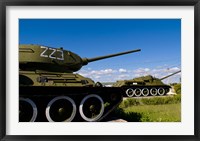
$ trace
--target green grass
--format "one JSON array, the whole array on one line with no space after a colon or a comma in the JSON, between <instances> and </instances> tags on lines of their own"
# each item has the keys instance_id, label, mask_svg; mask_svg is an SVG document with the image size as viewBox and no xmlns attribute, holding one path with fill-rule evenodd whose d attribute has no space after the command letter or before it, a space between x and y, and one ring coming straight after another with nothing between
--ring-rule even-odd
<instances>
[{"instance_id":1,"label":"green grass","mask_svg":"<svg viewBox=\"0 0 200 141\"><path fill-rule=\"evenodd\" d=\"M124 100L114 112L114 115L130 122L180 122L181 120L181 95L175 95L177 96L164 97L144 98L138 98L140 99L135 98L131 98Z\"/></svg>"},{"instance_id":2,"label":"green grass","mask_svg":"<svg viewBox=\"0 0 200 141\"><path fill-rule=\"evenodd\" d=\"M180 103L178 104L174 104L156 105L148 105L132 106L124 109L124 115L137 115L141 118L136 118L137 119L142 122L180 122L181 120L181 105ZM129 117L129 120L131 120L131 117ZM135 120L135 118L134 116L133 120Z\"/></svg>"},{"instance_id":3,"label":"green grass","mask_svg":"<svg viewBox=\"0 0 200 141\"><path fill-rule=\"evenodd\" d=\"M146 105L155 105L170 104L174 104L181 103L181 94L180 94L173 96L162 97L158 97L142 98L129 98L125 100L123 100L123 102L118 106L121 108L126 108L130 106Z\"/></svg>"}]
</instances>

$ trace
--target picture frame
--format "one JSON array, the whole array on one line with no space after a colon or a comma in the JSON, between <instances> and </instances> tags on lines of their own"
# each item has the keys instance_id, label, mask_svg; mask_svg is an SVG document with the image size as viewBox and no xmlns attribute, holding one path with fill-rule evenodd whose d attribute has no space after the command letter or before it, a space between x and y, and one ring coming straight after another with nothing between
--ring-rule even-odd
<instances>
[{"instance_id":1,"label":"picture frame","mask_svg":"<svg viewBox=\"0 0 200 141\"><path fill-rule=\"evenodd\" d=\"M55 1L51 0L43 0L39 1L29 0L5 0L0 2L0 7L1 11L0 20L1 21L0 26L1 35L0 42L1 46L0 51L0 58L1 56L0 63L0 88L1 92L0 99L0 112L1 110L0 117L0 136L1 140L44 140L98 140L117 140L134 140L138 141L145 140L161 140L165 141L170 140L180 140L195 141L200 139L200 124L199 120L200 116L200 107L199 100L200 102L199 89L198 85L199 83L199 67L198 63L200 60L199 56L200 52L199 53L200 37L200 30L199 26L200 20L200 4L199 0L194 1L190 0L174 0L170 1L166 0L155 0L157 1L149 0L151 1L145 0L126 0L122 1L118 0L109 0L105 1L97 0L59 0ZM195 121L194 128L194 135L118 135L120 136L114 135L48 135L7 135L6 132L7 123L6 114L6 106L7 102L6 97L7 88L6 83L6 76L7 72L6 65L6 55L8 50L6 48L6 27L8 23L6 23L6 8L9 6L194 6L194 20L195 18L194 25L195 29L194 46L194 57L195 61L194 64L195 68L194 75L195 75L194 86L195 93L194 98L194 123Z\"/></svg>"}]
</instances>

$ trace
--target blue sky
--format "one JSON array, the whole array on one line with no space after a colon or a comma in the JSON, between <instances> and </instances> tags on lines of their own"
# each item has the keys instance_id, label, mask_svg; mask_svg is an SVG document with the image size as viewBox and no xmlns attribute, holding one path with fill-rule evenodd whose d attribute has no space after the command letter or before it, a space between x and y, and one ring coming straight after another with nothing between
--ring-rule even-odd
<instances>
[{"instance_id":1,"label":"blue sky","mask_svg":"<svg viewBox=\"0 0 200 141\"><path fill-rule=\"evenodd\" d=\"M36 44L54 47L62 47L67 50L74 52L82 57L88 57L88 58L135 49L141 49L141 52L134 53L118 57L103 60L91 63L84 67L77 72L96 81L107 82L115 81L121 79L128 79L149 74L159 78L176 71L180 69L181 65L181 19L19 19L19 44ZM165 80L165 83L179 82L180 77L180 73L170 78Z\"/></svg>"}]
</instances>

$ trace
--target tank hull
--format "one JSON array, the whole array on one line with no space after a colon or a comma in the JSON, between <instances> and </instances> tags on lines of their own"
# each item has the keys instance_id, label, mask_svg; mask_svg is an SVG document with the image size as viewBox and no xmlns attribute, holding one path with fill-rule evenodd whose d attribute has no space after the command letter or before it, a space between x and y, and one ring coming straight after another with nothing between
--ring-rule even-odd
<instances>
[{"instance_id":1,"label":"tank hull","mask_svg":"<svg viewBox=\"0 0 200 141\"><path fill-rule=\"evenodd\" d=\"M135 78L131 80L122 80L118 81L112 85L114 86L112 87L120 87L122 88L124 93L123 94L124 97L139 97L156 96L162 96L166 95L169 91L171 87L171 86L165 84L159 79L149 75L150 76L147 76Z\"/></svg>"}]
</instances>

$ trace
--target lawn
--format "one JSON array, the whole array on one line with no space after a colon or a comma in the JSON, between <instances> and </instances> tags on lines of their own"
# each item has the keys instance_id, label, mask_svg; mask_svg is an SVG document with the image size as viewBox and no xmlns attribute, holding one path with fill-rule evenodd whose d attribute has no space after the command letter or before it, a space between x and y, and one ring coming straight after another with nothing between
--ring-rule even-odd
<instances>
[{"instance_id":1,"label":"lawn","mask_svg":"<svg viewBox=\"0 0 200 141\"><path fill-rule=\"evenodd\" d=\"M181 120L181 104L179 103L177 104L173 104L155 105L143 105L133 106L123 109L123 116L125 116L130 122L131 120L133 121L137 120L143 122L180 122ZM137 117L132 117L132 116L136 116Z\"/></svg>"},{"instance_id":2,"label":"lawn","mask_svg":"<svg viewBox=\"0 0 200 141\"><path fill-rule=\"evenodd\" d=\"M134 98L132 98L124 100L114 112L114 115L117 117L121 118L130 122L181 122L181 95L177 95L172 97L171 96L165 97L145 98L138 99Z\"/></svg>"}]
</instances>

